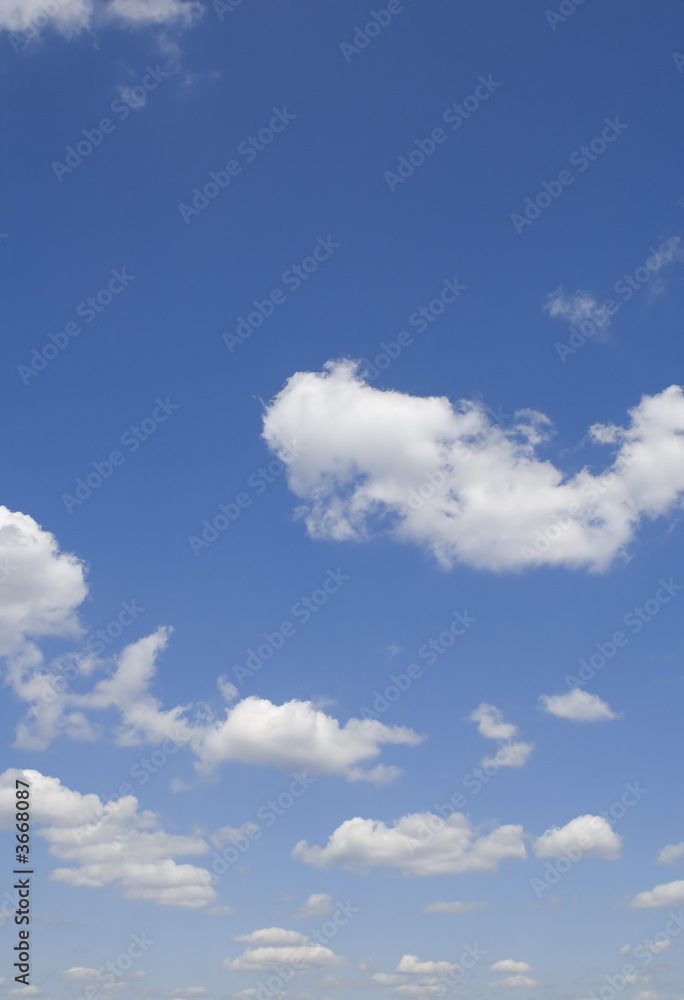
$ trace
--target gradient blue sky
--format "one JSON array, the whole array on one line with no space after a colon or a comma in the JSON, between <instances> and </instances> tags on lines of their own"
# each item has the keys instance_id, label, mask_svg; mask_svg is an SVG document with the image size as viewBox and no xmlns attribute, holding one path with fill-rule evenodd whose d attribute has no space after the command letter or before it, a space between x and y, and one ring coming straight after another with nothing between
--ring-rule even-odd
<instances>
[{"instance_id":1,"label":"gradient blue sky","mask_svg":"<svg viewBox=\"0 0 684 1000\"><path fill-rule=\"evenodd\" d=\"M630 905L636 895L682 878L682 861L657 866L659 851L682 841L680 591L637 633L623 619L681 573L682 397L667 387L681 383L683 58L682 5L587 0L560 21L543 2L409 0L362 50L342 49L384 3L247 0L228 12L179 0L71 0L25 44L18 39L38 3L0 1L4 174L0 249L5 277L5 348L0 380L4 522L0 541L11 555L0 598L7 684L2 702L4 863L0 884L11 890L12 829L6 787L18 767L55 778L73 792L108 799L125 783L162 830L208 846L177 861L210 869L215 831L257 821L259 807L288 788L294 768L252 743L208 771L194 768L202 753L184 746L143 783L130 773L162 740L121 745L121 712L86 702L94 685L116 672L121 651L165 626L174 628L149 689L164 710L192 704L185 718L211 729L238 700L254 695L272 707L298 701L345 725L415 661L425 672L377 721L411 730L423 740L379 746L359 766L399 768L391 782L354 781L307 757L314 783L215 884L211 906L129 897L118 876L98 887L51 879L52 870L79 862L49 853L40 829L68 829L74 798L59 822L40 811L45 779L35 778L33 984L45 1000L74 1000L97 980L91 976L144 931L155 943L120 979L116 995L265 999L251 992L270 972L222 968L246 949L232 938L275 926L308 934L348 902L357 911L326 946L336 955L284 986L290 998L439 996L428 969L384 986L369 981L413 954L423 962L457 963L467 943L487 951L447 996L578 999L596 995L630 961L638 973L620 992L631 999L682 998L682 937L640 961L632 949L658 933L684 902L684 885L668 891L667 905ZM349 870L342 857L321 869L291 854L296 844L320 845L354 816L391 825L409 815L429 813L465 789L463 813L479 837L502 825L520 825L526 860L503 858L492 870L404 877L400 865ZM615 509L533 566L516 554L553 520L546 514L523 530L537 499L534 482L508 507L521 465L553 463L564 483L609 469L624 437L589 438L592 425L627 426L645 414L646 396L668 409L642 436L637 469L617 504L632 518L625 537L604 549ZM435 555L452 528L436 507L419 526L396 498L420 487L453 413L445 399L481 420L475 450L493 448L486 487L502 493L499 513L465 526L446 567ZM72 651L79 673L64 698L81 695L91 730L76 740L61 724L41 743L15 734L36 699L24 685L31 671L55 674L55 660ZM601 816L637 781L648 792L540 899L533 886L550 861L536 838L581 816ZM539 697L568 693L567 676L621 628L629 641L584 688L613 718L580 722L545 711ZM480 705L494 706L532 749L472 795L463 780L500 746L468 718ZM237 683L234 667L287 619L297 629L226 706L216 677ZM232 159L242 167L214 200L186 222L178 208ZM262 325L231 351L222 336L278 288L285 296ZM466 611L476 621L431 667L418 650ZM53 167L106 116L115 127L69 174ZM573 179L528 227L511 218L568 168ZM237 519L201 550L189 540L240 494L248 495ZM142 610L98 659L87 643L132 601ZM115 449L124 460L81 504L63 498ZM293 609L333 572L349 578L306 623ZM454 130L443 114L475 91L481 77L501 84ZM440 127L444 138L402 184L385 176ZM255 157L237 148L285 109L294 118ZM609 321L562 359L574 323L592 323L607 298L618 305ZM423 332L414 314L438 297L446 280L466 287ZM123 269L133 278L89 323L84 303ZM151 68L167 74L125 118L112 111ZM388 367L362 385L367 366L403 330L413 339ZM578 153L616 119L628 126L585 168ZM338 246L299 286L285 274L328 241ZM4 915L2 991L12 996L13 918ZM35 354L72 321L82 331L42 367ZM261 476L294 429L305 450ZM331 896L329 914L292 917L313 893ZM436 901L487 903L467 913L422 913ZM155 430L135 448L125 434L155 412ZM529 409L547 416L546 436L525 438ZM614 287L650 261L631 297ZM421 438L409 472L403 426ZM294 720L282 750L307 741ZM435 427L415 402L435 398ZM70 589L57 571L71 552ZM642 497L653 481L659 517ZM492 970L507 958L529 968ZM20 663L39 647L42 662Z\"/></svg>"}]
</instances>

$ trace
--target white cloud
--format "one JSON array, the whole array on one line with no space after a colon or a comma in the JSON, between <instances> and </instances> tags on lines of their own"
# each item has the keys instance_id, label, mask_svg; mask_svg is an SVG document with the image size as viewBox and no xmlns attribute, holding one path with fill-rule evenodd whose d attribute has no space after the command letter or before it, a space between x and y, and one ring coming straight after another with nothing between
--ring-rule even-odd
<instances>
[{"instance_id":1,"label":"white cloud","mask_svg":"<svg viewBox=\"0 0 684 1000\"><path fill-rule=\"evenodd\" d=\"M228 971L243 971L247 972L267 970L279 965L292 965L299 971L310 969L334 967L347 964L347 960L335 954L328 948L318 944L308 944L293 946L248 948L242 955L235 959L226 959L222 965Z\"/></svg>"},{"instance_id":2,"label":"white cloud","mask_svg":"<svg viewBox=\"0 0 684 1000\"><path fill-rule=\"evenodd\" d=\"M625 955L629 953L631 949L631 945L623 945L617 952L621 955Z\"/></svg>"},{"instance_id":3,"label":"white cloud","mask_svg":"<svg viewBox=\"0 0 684 1000\"><path fill-rule=\"evenodd\" d=\"M49 878L71 885L95 888L117 883L125 899L141 899L162 905L202 908L215 901L216 894L211 884L214 880L207 870L190 864L177 864L173 856L208 854L211 848L200 838L166 833L160 826L158 817L149 810L139 810L138 799L130 795L105 804L94 794L83 795L62 785L59 779L46 776L35 770L10 768L0 775L0 825L9 829L13 824L15 778L30 781L33 795L32 817L35 824L42 824L35 832L47 840L49 853L62 861L71 862L71 866L55 868Z\"/></svg>"},{"instance_id":4,"label":"white cloud","mask_svg":"<svg viewBox=\"0 0 684 1000\"><path fill-rule=\"evenodd\" d=\"M386 986L395 986L400 985L406 982L406 977L403 975L378 972L372 975L369 980L373 985Z\"/></svg>"},{"instance_id":5,"label":"white cloud","mask_svg":"<svg viewBox=\"0 0 684 1000\"><path fill-rule=\"evenodd\" d=\"M469 716L470 720L477 723L480 734L486 738L507 741L517 735L517 727L513 724L504 722L502 712L495 706L482 702L475 711Z\"/></svg>"},{"instance_id":6,"label":"white cloud","mask_svg":"<svg viewBox=\"0 0 684 1000\"><path fill-rule=\"evenodd\" d=\"M202 4L193 0L108 0L104 7L103 12L108 20L116 20L128 25L136 26L148 24L165 25L174 24L184 27L188 27L202 16L203 10Z\"/></svg>"},{"instance_id":7,"label":"white cloud","mask_svg":"<svg viewBox=\"0 0 684 1000\"><path fill-rule=\"evenodd\" d=\"M660 851L656 863L664 865L673 865L684 853L684 842L674 845L668 845Z\"/></svg>"},{"instance_id":8,"label":"white cloud","mask_svg":"<svg viewBox=\"0 0 684 1000\"><path fill-rule=\"evenodd\" d=\"M641 991L633 1000L658 1000L659 994L652 991Z\"/></svg>"},{"instance_id":9,"label":"white cloud","mask_svg":"<svg viewBox=\"0 0 684 1000\"><path fill-rule=\"evenodd\" d=\"M72 967L61 974L61 978L67 981L72 981L79 982L88 981L96 979L98 973L97 969L84 967Z\"/></svg>"},{"instance_id":10,"label":"white cloud","mask_svg":"<svg viewBox=\"0 0 684 1000\"><path fill-rule=\"evenodd\" d=\"M672 939L662 939L664 940L655 941L648 945L650 951L655 954L663 953L669 950L672 945Z\"/></svg>"},{"instance_id":11,"label":"white cloud","mask_svg":"<svg viewBox=\"0 0 684 1000\"><path fill-rule=\"evenodd\" d=\"M422 913L459 914L464 914L474 910L486 908L488 904L484 902L464 902L455 901L451 902L436 902L428 904L422 907Z\"/></svg>"},{"instance_id":12,"label":"white cloud","mask_svg":"<svg viewBox=\"0 0 684 1000\"><path fill-rule=\"evenodd\" d=\"M586 469L569 476L537 453L538 446L548 438L549 421L543 414L520 410L510 425L495 424L479 402L461 401L454 407L445 397L418 397L368 386L352 362L329 362L324 373L296 372L268 407L264 419L264 439L287 465L289 487L302 502L299 512L312 536L336 540L365 540L383 527L392 538L425 546L447 568L458 562L499 572L544 564L603 571L627 549L641 520L671 513L684 492L684 396L680 387L672 386L655 396L645 396L631 411L625 428L595 424L588 435L596 442L610 440L617 445L617 454L601 476ZM297 453L285 448L295 440Z\"/></svg>"},{"instance_id":13,"label":"white cloud","mask_svg":"<svg viewBox=\"0 0 684 1000\"><path fill-rule=\"evenodd\" d=\"M519 741L521 742L511 742L503 744L494 756L483 758L479 764L483 767L520 767L524 765L534 748L532 744Z\"/></svg>"},{"instance_id":14,"label":"white cloud","mask_svg":"<svg viewBox=\"0 0 684 1000\"><path fill-rule=\"evenodd\" d=\"M237 762L276 766L289 771L308 771L342 776L350 781L391 782L401 771L387 765L363 766L379 756L382 744L418 745L422 738L406 727L387 726L375 719L350 719L343 725L310 702L293 700L278 706L266 699L251 695L224 709L223 717L218 719L202 705L165 708L150 692L158 657L167 646L171 629L159 628L156 632L127 646L112 664L97 664L100 669L107 665L110 673L85 693L67 690L57 695L52 687L49 703L43 699L47 674L41 673L13 688L18 695L32 702L28 714L17 729L17 745L23 748L45 748L60 731L75 738L74 727L78 718L89 733L93 730L84 713L112 711L120 713L122 725L116 730L119 745L132 746L142 743L188 745L196 754L198 770L207 773L220 763Z\"/></svg>"},{"instance_id":15,"label":"white cloud","mask_svg":"<svg viewBox=\"0 0 684 1000\"><path fill-rule=\"evenodd\" d=\"M176 988L170 992L169 996L182 998L200 996L205 996L208 992L206 987L191 986L183 988L182 987Z\"/></svg>"},{"instance_id":16,"label":"white cloud","mask_svg":"<svg viewBox=\"0 0 684 1000\"><path fill-rule=\"evenodd\" d=\"M621 837L613 831L607 820L600 816L584 815L572 820L561 828L553 827L534 840L533 847L535 854L541 858L566 856L568 852L579 851L579 856L594 856L606 859L617 859L620 853Z\"/></svg>"},{"instance_id":17,"label":"white cloud","mask_svg":"<svg viewBox=\"0 0 684 1000\"><path fill-rule=\"evenodd\" d=\"M439 997L444 995L444 986L442 985L419 983L408 983L397 987L393 992L397 995L410 998L417 997Z\"/></svg>"},{"instance_id":18,"label":"white cloud","mask_svg":"<svg viewBox=\"0 0 684 1000\"><path fill-rule=\"evenodd\" d=\"M509 972L514 973L522 973L531 971L531 966L527 963L508 959L498 961L490 966L490 971L494 972L503 973Z\"/></svg>"},{"instance_id":19,"label":"white cloud","mask_svg":"<svg viewBox=\"0 0 684 1000\"><path fill-rule=\"evenodd\" d=\"M535 987L540 984L523 975L513 975L502 980L490 982L488 986L493 987L520 988L529 987Z\"/></svg>"},{"instance_id":20,"label":"white cloud","mask_svg":"<svg viewBox=\"0 0 684 1000\"><path fill-rule=\"evenodd\" d=\"M235 942L249 945L264 946L301 945L308 943L309 939L307 936L295 931L273 927L271 928L257 930L248 934L238 935L232 938Z\"/></svg>"},{"instance_id":21,"label":"white cloud","mask_svg":"<svg viewBox=\"0 0 684 1000\"><path fill-rule=\"evenodd\" d=\"M87 595L84 564L75 556L61 551L55 537L38 525L32 517L0 505L0 655L10 657L13 668L10 679L20 687L23 680L23 666L40 661L40 655L31 641L47 636L76 637L82 634L76 611Z\"/></svg>"},{"instance_id":22,"label":"white cloud","mask_svg":"<svg viewBox=\"0 0 684 1000\"><path fill-rule=\"evenodd\" d=\"M579 324L586 320L594 320L598 326L604 327L610 324L610 316L602 310L598 312L599 304L591 294L579 291L571 296L566 295L560 286L555 292L549 294L543 308L553 317L563 319L572 325Z\"/></svg>"},{"instance_id":23,"label":"white cloud","mask_svg":"<svg viewBox=\"0 0 684 1000\"><path fill-rule=\"evenodd\" d=\"M457 967L454 964L447 961L420 961L417 956L408 954L403 956L396 968L396 973L428 975L441 975L449 973Z\"/></svg>"},{"instance_id":24,"label":"white cloud","mask_svg":"<svg viewBox=\"0 0 684 1000\"><path fill-rule=\"evenodd\" d=\"M342 823L331 835L326 847L310 846L302 840L293 849L292 856L318 868L340 865L348 869L362 869L377 866L399 869L404 875L423 876L438 874L457 874L468 871L495 871L502 860L509 858L525 859L526 855L522 827L517 825L501 826L482 836L462 813L456 813L444 820L430 813L405 815L390 828L380 821L357 817Z\"/></svg>"},{"instance_id":25,"label":"white cloud","mask_svg":"<svg viewBox=\"0 0 684 1000\"><path fill-rule=\"evenodd\" d=\"M203 14L203 5L195 0L76 0L60 1L47 19L39 13L47 9L44 0L0 0L0 30L20 32L43 26L47 22L58 32L68 38L113 22L132 27L150 25L188 27Z\"/></svg>"},{"instance_id":26,"label":"white cloud","mask_svg":"<svg viewBox=\"0 0 684 1000\"><path fill-rule=\"evenodd\" d=\"M329 894L321 893L315 893L310 895L302 906L292 914L293 919L306 919L323 916L331 911L333 906L332 898Z\"/></svg>"},{"instance_id":27,"label":"white cloud","mask_svg":"<svg viewBox=\"0 0 684 1000\"><path fill-rule=\"evenodd\" d=\"M10 995L22 997L40 995L40 990L34 985L31 985L13 989L10 991Z\"/></svg>"},{"instance_id":28,"label":"white cloud","mask_svg":"<svg viewBox=\"0 0 684 1000\"><path fill-rule=\"evenodd\" d=\"M632 900L630 904L632 908L654 908L678 905L684 903L684 880L680 880L658 885L651 890L639 893Z\"/></svg>"},{"instance_id":29,"label":"white cloud","mask_svg":"<svg viewBox=\"0 0 684 1000\"><path fill-rule=\"evenodd\" d=\"M545 695L540 696L540 703L545 712L571 721L588 722L611 720L620 717L599 696L585 691L579 688L575 688L566 694L549 696Z\"/></svg>"}]
</instances>

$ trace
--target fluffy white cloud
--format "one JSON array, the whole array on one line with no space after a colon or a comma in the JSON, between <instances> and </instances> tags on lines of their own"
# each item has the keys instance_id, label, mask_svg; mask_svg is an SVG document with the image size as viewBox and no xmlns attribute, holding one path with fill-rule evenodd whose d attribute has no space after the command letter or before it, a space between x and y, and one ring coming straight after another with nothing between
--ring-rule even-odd
<instances>
[{"instance_id":1,"label":"fluffy white cloud","mask_svg":"<svg viewBox=\"0 0 684 1000\"><path fill-rule=\"evenodd\" d=\"M523 975L513 975L498 981L494 981L487 984L491 987L501 987L512 988L535 987L539 985L537 982Z\"/></svg>"},{"instance_id":2,"label":"fluffy white cloud","mask_svg":"<svg viewBox=\"0 0 684 1000\"><path fill-rule=\"evenodd\" d=\"M61 552L54 536L39 526L31 516L0 506L0 655L20 659L14 674L15 681L21 682L21 662L25 659L31 660L38 655L30 641L47 636L77 637L81 632L76 611L87 595L84 564L73 554Z\"/></svg>"},{"instance_id":3,"label":"fluffy white cloud","mask_svg":"<svg viewBox=\"0 0 684 1000\"><path fill-rule=\"evenodd\" d=\"M431 813L405 815L390 828L380 821L357 817L342 823L331 835L326 847L310 846L302 840L293 849L292 856L318 868L340 865L348 869L363 869L375 866L399 869L404 875L423 876L438 874L457 874L469 871L494 871L502 860L509 858L526 858L522 827L518 825L501 826L482 836L462 813L455 813L445 820Z\"/></svg>"},{"instance_id":4,"label":"fluffy white cloud","mask_svg":"<svg viewBox=\"0 0 684 1000\"><path fill-rule=\"evenodd\" d=\"M494 756L486 757L481 760L480 766L485 767L520 767L525 764L531 753L534 748L532 744L520 741L504 743Z\"/></svg>"},{"instance_id":5,"label":"fluffy white cloud","mask_svg":"<svg viewBox=\"0 0 684 1000\"><path fill-rule=\"evenodd\" d=\"M674 845L668 845L660 851L656 863L664 865L673 865L684 853L684 842Z\"/></svg>"},{"instance_id":6,"label":"fluffy white cloud","mask_svg":"<svg viewBox=\"0 0 684 1000\"><path fill-rule=\"evenodd\" d=\"M383 525L392 537L426 546L446 568L457 562L497 571L544 564L604 571L618 555L624 554L641 519L666 515L678 504L684 488L684 396L680 387L674 385L654 396L646 396L631 410L626 427L594 424L588 435L595 443L616 445L616 455L601 476L585 468L570 477L536 452L549 435L549 418L530 410L519 410L510 426L494 423L481 403L461 400L455 407L444 397L418 397L394 391L383 391L366 384L353 362L329 362L323 372L296 372L267 409L264 419L264 439L286 464L290 489L303 501L299 510L311 536L338 540L367 538Z\"/></svg>"},{"instance_id":7,"label":"fluffy white cloud","mask_svg":"<svg viewBox=\"0 0 684 1000\"><path fill-rule=\"evenodd\" d=\"M454 964L447 961L420 961L417 956L408 954L403 956L396 968L396 973L428 975L441 975L446 974L452 971L457 967Z\"/></svg>"},{"instance_id":8,"label":"fluffy white cloud","mask_svg":"<svg viewBox=\"0 0 684 1000\"><path fill-rule=\"evenodd\" d=\"M670 883L658 885L651 890L637 894L632 900L630 904L632 908L654 908L678 905L684 903L684 880L678 880Z\"/></svg>"},{"instance_id":9,"label":"fluffy white cloud","mask_svg":"<svg viewBox=\"0 0 684 1000\"><path fill-rule=\"evenodd\" d=\"M295 931L275 927L257 930L248 934L238 935L232 938L235 942L249 945L262 946L302 945L310 942L307 936Z\"/></svg>"},{"instance_id":10,"label":"fluffy white cloud","mask_svg":"<svg viewBox=\"0 0 684 1000\"><path fill-rule=\"evenodd\" d=\"M303 905L296 910L293 914L293 919L308 919L325 915L331 911L333 905L332 898L329 894L321 893L314 893L309 896Z\"/></svg>"},{"instance_id":11,"label":"fluffy white cloud","mask_svg":"<svg viewBox=\"0 0 684 1000\"><path fill-rule=\"evenodd\" d=\"M306 944L293 946L248 948L242 955L235 959L225 959L223 966L227 971L246 972L268 970L280 965L292 965L298 972L312 969L333 967L347 964L347 960L335 954L328 948L318 944Z\"/></svg>"},{"instance_id":12,"label":"fluffy white cloud","mask_svg":"<svg viewBox=\"0 0 684 1000\"><path fill-rule=\"evenodd\" d=\"M191 741L203 765L210 767L215 764L232 760L264 764L273 764L289 770L304 768L324 773L341 775L352 781L390 781L399 773L396 768L379 765L368 770L358 765L378 756L381 743L417 745L422 738L409 729L397 726L388 727L374 719L350 719L344 726L309 702L291 701L278 707L265 699L251 696L226 710L226 718L192 735Z\"/></svg>"},{"instance_id":13,"label":"fluffy white cloud","mask_svg":"<svg viewBox=\"0 0 684 1000\"><path fill-rule=\"evenodd\" d=\"M545 695L540 696L540 704L545 712L571 721L588 722L611 720L620 717L599 696L585 691L579 688L575 688L566 694L549 696Z\"/></svg>"},{"instance_id":14,"label":"fluffy white cloud","mask_svg":"<svg viewBox=\"0 0 684 1000\"><path fill-rule=\"evenodd\" d=\"M488 904L484 902L464 902L455 901L451 902L436 902L428 904L422 907L422 912L427 913L454 914L462 914L470 912L474 910L486 908Z\"/></svg>"},{"instance_id":15,"label":"fluffy white cloud","mask_svg":"<svg viewBox=\"0 0 684 1000\"><path fill-rule=\"evenodd\" d=\"M504 722L502 712L495 706L485 703L481 703L468 718L477 724L479 732L485 738L508 741L517 735L517 727L513 724Z\"/></svg>"},{"instance_id":16,"label":"fluffy white cloud","mask_svg":"<svg viewBox=\"0 0 684 1000\"><path fill-rule=\"evenodd\" d=\"M44 11L49 10L47 21L56 31L67 37L114 22L133 27L149 24L154 25L188 27L202 15L204 6L196 0L61 0L46 6L44 0L0 0L0 29L15 32L34 31L46 23Z\"/></svg>"},{"instance_id":17,"label":"fluffy white cloud","mask_svg":"<svg viewBox=\"0 0 684 1000\"><path fill-rule=\"evenodd\" d=\"M205 996L208 992L206 987L192 986L183 988L181 987L173 989L168 996L175 997L184 998L188 997Z\"/></svg>"},{"instance_id":18,"label":"fluffy white cloud","mask_svg":"<svg viewBox=\"0 0 684 1000\"><path fill-rule=\"evenodd\" d=\"M527 963L508 959L498 961L490 966L490 971L500 973L504 973L508 972L513 973L522 973L531 971L531 966Z\"/></svg>"},{"instance_id":19,"label":"fluffy white cloud","mask_svg":"<svg viewBox=\"0 0 684 1000\"><path fill-rule=\"evenodd\" d=\"M90 720L94 713L113 711L121 716L116 739L122 745L131 746L143 743L189 746L196 755L198 771L208 772L221 763L236 762L278 766L289 771L304 770L343 776L350 781L390 782L400 773L397 768L385 765L363 766L379 756L382 744L418 745L422 738L406 727L387 726L375 719L349 719L344 726L310 702L292 700L280 706L253 695L225 708L223 718L215 718L205 705L164 708L149 690L157 669L157 659L167 645L171 629L159 628L156 632L127 646L113 663L94 663L92 656L74 670L78 681L95 669L108 669L110 673L85 692L55 687L55 678L62 680L59 660L46 671L40 666L31 670L24 664L20 681L12 684L17 695L30 703L29 711L17 729L17 745L23 748L44 749L60 731L74 738L94 738L97 732Z\"/></svg>"},{"instance_id":20,"label":"fluffy white cloud","mask_svg":"<svg viewBox=\"0 0 684 1000\"><path fill-rule=\"evenodd\" d=\"M46 776L37 771L10 768L0 775L0 827L13 827L15 779L29 780L32 788L32 817L35 824L44 824L34 832L47 840L50 854L72 865L54 869L49 878L74 886L100 887L117 882L124 898L145 900L163 905L203 908L215 901L216 895L211 883L215 881L207 870L190 864L177 864L173 856L208 854L211 848L200 838L166 833L160 826L158 817L149 810L140 810L135 796L128 796L104 804L97 795L80 793L67 788L56 778Z\"/></svg>"},{"instance_id":21,"label":"fluffy white cloud","mask_svg":"<svg viewBox=\"0 0 684 1000\"><path fill-rule=\"evenodd\" d=\"M600 816L584 815L572 820L561 828L554 827L546 831L542 836L535 839L533 843L534 852L539 858L561 857L574 850L579 852L579 856L595 856L607 859L617 859L620 853L621 837L613 831L607 820Z\"/></svg>"}]
</instances>

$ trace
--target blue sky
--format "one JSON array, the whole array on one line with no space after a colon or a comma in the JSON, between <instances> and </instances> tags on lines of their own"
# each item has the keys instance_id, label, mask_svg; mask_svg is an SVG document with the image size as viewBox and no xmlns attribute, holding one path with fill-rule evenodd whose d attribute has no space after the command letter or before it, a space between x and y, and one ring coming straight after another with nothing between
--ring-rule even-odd
<instances>
[{"instance_id":1,"label":"blue sky","mask_svg":"<svg viewBox=\"0 0 684 1000\"><path fill-rule=\"evenodd\" d=\"M5 139L0 251L6 276L0 558L0 654L3 658L2 877L3 995L65 1000L128 996L252 1000L432 997L681 1000L684 830L681 809L681 500L684 493L684 408L679 341L684 272L680 122L684 89L684 22L673 0L646 14L638 3L363 2L135 0L0 0ZM30 984L13 981L15 779L30 780L33 865Z\"/></svg>"}]
</instances>

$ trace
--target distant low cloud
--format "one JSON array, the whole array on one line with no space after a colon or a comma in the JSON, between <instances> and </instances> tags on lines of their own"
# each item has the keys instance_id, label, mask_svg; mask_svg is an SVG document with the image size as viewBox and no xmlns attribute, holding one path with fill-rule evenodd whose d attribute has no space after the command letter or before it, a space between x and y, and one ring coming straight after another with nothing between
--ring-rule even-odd
<instances>
[{"instance_id":1,"label":"distant low cloud","mask_svg":"<svg viewBox=\"0 0 684 1000\"><path fill-rule=\"evenodd\" d=\"M531 967L528 963L509 959L497 961L490 966L490 971L501 973L523 973L531 971Z\"/></svg>"},{"instance_id":2,"label":"distant low cloud","mask_svg":"<svg viewBox=\"0 0 684 1000\"><path fill-rule=\"evenodd\" d=\"M529 978L523 975L515 975L505 978L502 980L490 982L488 985L491 987L518 988L530 988L539 986L540 984Z\"/></svg>"},{"instance_id":3,"label":"distant low cloud","mask_svg":"<svg viewBox=\"0 0 684 1000\"><path fill-rule=\"evenodd\" d=\"M540 705L545 712L571 721L586 722L606 721L616 719L620 716L612 710L609 705L598 696L585 691L580 688L576 688L566 694L549 696L545 695L540 696Z\"/></svg>"},{"instance_id":4,"label":"distant low cloud","mask_svg":"<svg viewBox=\"0 0 684 1000\"><path fill-rule=\"evenodd\" d=\"M456 968L456 964L446 961L420 961L416 955L405 954L398 964L396 969L396 973L428 975L443 975L452 971Z\"/></svg>"},{"instance_id":5,"label":"distant low cloud","mask_svg":"<svg viewBox=\"0 0 684 1000\"><path fill-rule=\"evenodd\" d=\"M464 902L455 901L451 902L436 902L428 904L422 907L422 913L453 914L465 914L477 909L484 909L489 905L485 902Z\"/></svg>"},{"instance_id":6,"label":"distant low cloud","mask_svg":"<svg viewBox=\"0 0 684 1000\"><path fill-rule=\"evenodd\" d=\"M234 959L226 959L223 964L225 971L252 972L270 970L280 965L292 965L302 971L335 967L348 964L348 960L335 954L327 947L317 944L304 944L291 946L249 948L241 955Z\"/></svg>"},{"instance_id":7,"label":"distant low cloud","mask_svg":"<svg viewBox=\"0 0 684 1000\"><path fill-rule=\"evenodd\" d=\"M307 919L324 916L332 910L333 906L332 898L329 894L321 893L316 893L310 895L302 906L297 909L292 915L293 919Z\"/></svg>"}]
</instances>

